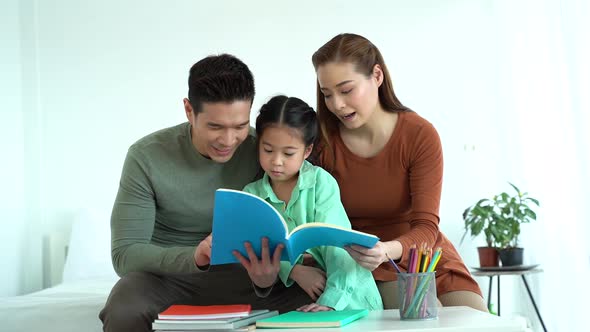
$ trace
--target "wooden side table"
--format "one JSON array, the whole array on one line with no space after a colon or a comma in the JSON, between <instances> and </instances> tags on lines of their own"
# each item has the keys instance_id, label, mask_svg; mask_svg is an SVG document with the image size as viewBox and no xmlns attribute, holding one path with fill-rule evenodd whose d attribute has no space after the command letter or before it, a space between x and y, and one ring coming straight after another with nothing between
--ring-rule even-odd
<instances>
[{"instance_id":1,"label":"wooden side table","mask_svg":"<svg viewBox=\"0 0 590 332\"><path fill-rule=\"evenodd\" d=\"M544 332L548 331L547 330L538 308L535 301L525 276L527 274L540 273L544 271L539 268L534 268L522 270L517 270L513 267L498 267L496 268L490 268L491 270L484 270L471 271L472 275L477 276L485 276L489 277L489 282L488 299L487 303L489 309L491 301L492 286L493 276L497 277L497 291L498 305L497 312L500 317L500 277L503 275L513 275L520 276L525 286L532 304L535 310L537 316L542 326Z\"/></svg>"}]
</instances>

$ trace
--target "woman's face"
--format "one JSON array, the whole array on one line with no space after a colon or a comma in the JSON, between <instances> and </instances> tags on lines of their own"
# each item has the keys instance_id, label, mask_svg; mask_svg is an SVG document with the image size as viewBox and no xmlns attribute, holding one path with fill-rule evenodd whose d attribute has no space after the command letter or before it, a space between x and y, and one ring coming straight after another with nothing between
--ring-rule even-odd
<instances>
[{"instance_id":1,"label":"woman's face","mask_svg":"<svg viewBox=\"0 0 590 332\"><path fill-rule=\"evenodd\" d=\"M339 119L346 128L351 129L359 128L365 124L379 106L378 89L382 81L383 74L379 65L375 66L372 73L369 77L356 71L355 67L352 63L344 62L330 62L323 65L319 66L316 72L319 85L324 97L327 108Z\"/></svg>"}]
</instances>

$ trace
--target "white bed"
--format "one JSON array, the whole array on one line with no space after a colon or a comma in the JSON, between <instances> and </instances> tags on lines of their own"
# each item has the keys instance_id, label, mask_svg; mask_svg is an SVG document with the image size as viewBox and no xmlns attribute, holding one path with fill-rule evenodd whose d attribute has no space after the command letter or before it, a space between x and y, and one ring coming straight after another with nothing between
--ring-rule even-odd
<instances>
[{"instance_id":1,"label":"white bed","mask_svg":"<svg viewBox=\"0 0 590 332\"><path fill-rule=\"evenodd\" d=\"M21 332L47 331L74 332L84 331L93 332L102 331L102 324L98 318L98 313L102 308L111 289L118 279L112 267L110 260L110 234L108 213L100 212L85 211L72 223L72 230L68 245L68 254L66 258L63 273L63 281L58 285L36 292L20 296L0 298L0 331ZM51 245L61 245L56 242Z\"/></svg>"}]
</instances>

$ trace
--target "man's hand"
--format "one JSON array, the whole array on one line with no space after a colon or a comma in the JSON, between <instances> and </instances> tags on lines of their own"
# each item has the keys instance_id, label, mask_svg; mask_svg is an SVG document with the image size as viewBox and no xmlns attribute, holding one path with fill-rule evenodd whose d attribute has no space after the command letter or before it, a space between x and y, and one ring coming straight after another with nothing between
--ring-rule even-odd
<instances>
[{"instance_id":1,"label":"man's hand","mask_svg":"<svg viewBox=\"0 0 590 332\"><path fill-rule=\"evenodd\" d=\"M260 260L256 255L250 243L245 241L244 246L248 255L248 259L241 255L238 251L234 250L233 254L236 258L246 269L253 283L260 288L267 288L275 284L280 268L280 259L284 245L282 244L277 245L271 260L269 250L268 238L264 237L261 242L262 246Z\"/></svg>"},{"instance_id":2,"label":"man's hand","mask_svg":"<svg viewBox=\"0 0 590 332\"><path fill-rule=\"evenodd\" d=\"M316 267L308 266L298 264L293 267L290 274L290 278L296 282L310 297L312 300L316 301L323 292L325 288L326 282L326 273L322 270Z\"/></svg>"},{"instance_id":3,"label":"man's hand","mask_svg":"<svg viewBox=\"0 0 590 332\"><path fill-rule=\"evenodd\" d=\"M330 311L334 310L333 308L325 306L315 303L310 303L312 304L305 305L298 308L297 311L308 312L328 311Z\"/></svg>"},{"instance_id":4,"label":"man's hand","mask_svg":"<svg viewBox=\"0 0 590 332\"><path fill-rule=\"evenodd\" d=\"M387 260L386 251L386 247L384 243L380 241L378 241L373 248L368 248L358 245L354 245L343 247L357 263L366 269L372 271L376 269L379 265Z\"/></svg>"},{"instance_id":5,"label":"man's hand","mask_svg":"<svg viewBox=\"0 0 590 332\"><path fill-rule=\"evenodd\" d=\"M211 251L212 233L200 242L195 251L194 256L194 261L198 268L205 267L210 264Z\"/></svg>"}]
</instances>

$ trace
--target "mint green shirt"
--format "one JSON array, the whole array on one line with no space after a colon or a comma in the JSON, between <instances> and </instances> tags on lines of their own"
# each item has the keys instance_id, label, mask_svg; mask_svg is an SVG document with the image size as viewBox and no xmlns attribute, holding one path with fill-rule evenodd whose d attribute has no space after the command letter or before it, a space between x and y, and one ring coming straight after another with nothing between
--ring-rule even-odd
<instances>
[{"instance_id":1,"label":"mint green shirt","mask_svg":"<svg viewBox=\"0 0 590 332\"><path fill-rule=\"evenodd\" d=\"M289 231L302 224L317 222L321 222L333 224L350 229L351 225L340 199L339 188L335 179L326 171L305 161L301 167L297 183L287 205L277 197L271 187L267 173L261 179L246 186L243 190L263 198L281 213L288 226ZM367 308L373 310L383 309L382 300L371 272L358 265L344 249L330 246L322 246L307 250L327 274L326 287L316 303L339 310ZM283 261L280 268L279 277L286 286L291 286L294 282L289 276L293 267L289 262Z\"/></svg>"}]
</instances>

